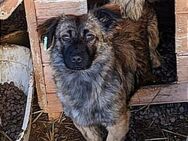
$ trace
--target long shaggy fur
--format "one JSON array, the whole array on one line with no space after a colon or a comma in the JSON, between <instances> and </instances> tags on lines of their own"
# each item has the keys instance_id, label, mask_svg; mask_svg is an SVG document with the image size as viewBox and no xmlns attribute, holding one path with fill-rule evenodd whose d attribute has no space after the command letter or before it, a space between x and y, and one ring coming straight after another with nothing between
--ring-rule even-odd
<instances>
[{"instance_id":1,"label":"long shaggy fur","mask_svg":"<svg viewBox=\"0 0 188 141\"><path fill-rule=\"evenodd\" d=\"M111 0L111 2L119 5L121 10L121 12L123 16L124 17L128 17L132 19L133 20L137 20L142 16L144 4L145 4L145 0Z\"/></svg>"},{"instance_id":2,"label":"long shaggy fur","mask_svg":"<svg viewBox=\"0 0 188 141\"><path fill-rule=\"evenodd\" d=\"M135 21L139 21L141 17L143 17L145 13L149 13L148 14L149 17L144 18L147 19L148 19L148 29L147 27L148 33L149 43L150 51L150 55L152 62L152 67L155 68L159 67L161 65L160 63L160 59L159 54L156 49L159 43L159 37L157 18L154 9L149 8L148 10L147 6L148 8L148 2L144 0L109 0L111 1L103 0L99 0L93 1L88 0L88 4L91 9L95 7L98 7L110 2L116 4L120 7L120 12L123 18L130 18L130 19ZM150 2L154 2L154 0L149 0Z\"/></svg>"},{"instance_id":3,"label":"long shaggy fur","mask_svg":"<svg viewBox=\"0 0 188 141\"><path fill-rule=\"evenodd\" d=\"M80 16L72 16L72 15L56 17L48 20L43 25L39 26L39 34L47 36L49 40L51 66L52 66L57 89L57 93L63 105L65 114L70 117L83 134L87 140L102 140L99 134L95 134L96 130L95 131L96 126L101 125L107 128L109 133L106 141L118 141L123 140L128 130L130 116L128 106L130 97L134 92L138 86L145 83L146 79L151 77L151 64L150 53L151 51L150 44L155 44L156 40L158 40L157 36L150 36L150 34L155 32L156 28L156 21L153 21L155 15L152 12L150 7L146 5L144 12L139 20L136 22L127 18L121 18L120 10L118 6L109 6L98 9L89 14ZM95 54L90 67L82 70L78 70L70 69L65 63L65 56L67 55L62 52L68 47L62 40L62 34L69 32L71 30L80 35L75 37L80 41L75 44L83 43L95 52ZM82 35L82 31L85 30L95 34L96 38L94 42L90 43L83 42ZM116 130L117 134L114 133Z\"/></svg>"},{"instance_id":4,"label":"long shaggy fur","mask_svg":"<svg viewBox=\"0 0 188 141\"><path fill-rule=\"evenodd\" d=\"M124 18L126 18L127 17L132 19L133 20L137 20L141 17L143 9L145 2L145 0L98 0L92 1L94 0L88 0L88 5L89 9L96 8L94 7L99 7L110 2L111 3L116 4L120 6L121 13Z\"/></svg>"}]
</instances>

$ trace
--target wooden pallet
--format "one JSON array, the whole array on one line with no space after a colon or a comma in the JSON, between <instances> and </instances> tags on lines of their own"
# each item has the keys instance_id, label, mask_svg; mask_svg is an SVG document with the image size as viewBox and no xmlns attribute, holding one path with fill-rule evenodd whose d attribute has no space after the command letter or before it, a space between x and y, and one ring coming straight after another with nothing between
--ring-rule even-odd
<instances>
[{"instance_id":1,"label":"wooden pallet","mask_svg":"<svg viewBox=\"0 0 188 141\"><path fill-rule=\"evenodd\" d=\"M49 57L40 44L38 36L36 29L38 24L51 17L58 15L63 12L68 13L73 13L82 14L87 12L87 5L86 0L24 0L25 7L26 11L26 15L28 26L28 30L30 38L31 49L33 58L34 67L36 84L38 98L40 106L44 111L48 112L51 118L56 118L62 110L63 110L59 101L55 94L56 92L55 86L53 81L51 73L51 69L49 65ZM188 0L176 0L176 42L177 64L178 82L171 85L165 85L145 87L140 89L135 95L131 101L131 105L139 105L154 104L169 103L184 102L188 102Z\"/></svg>"}]
</instances>

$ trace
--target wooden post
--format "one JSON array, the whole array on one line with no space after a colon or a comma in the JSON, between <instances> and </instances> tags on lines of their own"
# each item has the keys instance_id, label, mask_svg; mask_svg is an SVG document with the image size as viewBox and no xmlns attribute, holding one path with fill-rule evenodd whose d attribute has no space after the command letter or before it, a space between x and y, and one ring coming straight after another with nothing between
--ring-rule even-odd
<instances>
[{"instance_id":1,"label":"wooden post","mask_svg":"<svg viewBox=\"0 0 188 141\"><path fill-rule=\"evenodd\" d=\"M87 0L24 0L28 29L30 40L32 54L34 69L35 75L35 79L37 91L38 101L41 109L42 109L49 114L50 119L59 117L61 111L63 111L62 106L58 99L56 95L56 90L54 82L52 77L51 68L49 64L49 57L47 53L43 48L43 44L39 42L39 39L37 31L37 26L42 23L46 20L52 17L61 15L62 13L67 14L72 14L77 15L86 14L87 12Z\"/></svg>"},{"instance_id":2,"label":"wooden post","mask_svg":"<svg viewBox=\"0 0 188 141\"><path fill-rule=\"evenodd\" d=\"M28 31L30 40L31 51L32 53L32 57L34 69L35 81L37 90L38 100L38 101L40 108L47 112L47 104L46 91L45 86L44 75L42 63L41 53L41 49L39 44L39 40L37 30L37 21L36 17L34 1L32 0L24 0L25 9L27 22L28 27Z\"/></svg>"}]
</instances>

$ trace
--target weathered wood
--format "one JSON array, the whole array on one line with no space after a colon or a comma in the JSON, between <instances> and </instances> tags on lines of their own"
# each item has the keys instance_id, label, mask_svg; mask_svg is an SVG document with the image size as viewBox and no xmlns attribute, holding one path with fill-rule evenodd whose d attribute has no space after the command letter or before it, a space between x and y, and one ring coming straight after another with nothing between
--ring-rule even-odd
<instances>
[{"instance_id":1,"label":"weathered wood","mask_svg":"<svg viewBox=\"0 0 188 141\"><path fill-rule=\"evenodd\" d=\"M186 0L176 0L175 5L176 9L175 7L176 13L188 13L188 1Z\"/></svg>"},{"instance_id":2,"label":"weathered wood","mask_svg":"<svg viewBox=\"0 0 188 141\"><path fill-rule=\"evenodd\" d=\"M85 0L35 0L36 13L39 25L40 24L44 22L44 20L45 20L51 17L59 16L60 15L64 13L65 14L70 14L77 15L86 14L87 12L87 1Z\"/></svg>"},{"instance_id":3,"label":"weathered wood","mask_svg":"<svg viewBox=\"0 0 188 141\"><path fill-rule=\"evenodd\" d=\"M140 105L157 104L173 103L184 102L188 102L188 83L176 83L178 84L166 85L161 85L149 87L146 87L142 88L139 90L138 91L131 100L131 105L133 106Z\"/></svg>"},{"instance_id":4,"label":"weathered wood","mask_svg":"<svg viewBox=\"0 0 188 141\"><path fill-rule=\"evenodd\" d=\"M0 19L3 20L7 19L18 6L23 0L7 0L3 1L0 5Z\"/></svg>"},{"instance_id":5,"label":"weathered wood","mask_svg":"<svg viewBox=\"0 0 188 141\"><path fill-rule=\"evenodd\" d=\"M44 74L46 75L44 75L46 86L46 93L56 93L56 88L52 75L52 69L49 64L43 64L44 68Z\"/></svg>"},{"instance_id":6,"label":"weathered wood","mask_svg":"<svg viewBox=\"0 0 188 141\"><path fill-rule=\"evenodd\" d=\"M47 108L49 110L47 110L49 118L52 119L57 119L58 118L60 114L63 110L62 106L56 94L52 93L54 94L48 93L47 96L48 103Z\"/></svg>"},{"instance_id":7,"label":"weathered wood","mask_svg":"<svg viewBox=\"0 0 188 141\"><path fill-rule=\"evenodd\" d=\"M177 59L177 71L178 81L179 83L183 83L188 82L188 55L186 56L179 56L178 54Z\"/></svg>"},{"instance_id":8,"label":"weathered wood","mask_svg":"<svg viewBox=\"0 0 188 141\"><path fill-rule=\"evenodd\" d=\"M176 53L179 55L184 55L188 54L188 13L186 14L176 14Z\"/></svg>"},{"instance_id":9,"label":"weathered wood","mask_svg":"<svg viewBox=\"0 0 188 141\"><path fill-rule=\"evenodd\" d=\"M37 24L35 10L34 2L31 0L24 0L24 3L26 11L26 17L28 26L28 30L30 39L30 43L32 55L34 70L35 79L37 91L38 98L38 102L40 106L40 108L44 110L45 111L47 111L47 102L46 93L44 77L43 67L42 66L41 53L38 36L37 30Z\"/></svg>"},{"instance_id":10,"label":"weathered wood","mask_svg":"<svg viewBox=\"0 0 188 141\"><path fill-rule=\"evenodd\" d=\"M41 51L42 57L41 55L43 64L49 64L50 63L49 58L49 52L50 51L46 50L45 49L42 43L40 44L41 46Z\"/></svg>"}]
</instances>

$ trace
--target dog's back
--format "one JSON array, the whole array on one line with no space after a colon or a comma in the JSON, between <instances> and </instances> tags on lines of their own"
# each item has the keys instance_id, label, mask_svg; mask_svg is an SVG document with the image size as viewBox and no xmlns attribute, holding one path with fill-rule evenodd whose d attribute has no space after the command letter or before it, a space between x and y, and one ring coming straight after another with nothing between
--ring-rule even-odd
<instances>
[{"instance_id":1,"label":"dog's back","mask_svg":"<svg viewBox=\"0 0 188 141\"><path fill-rule=\"evenodd\" d=\"M121 13L119 7L120 6L110 4L106 5L101 8L104 11L109 11L106 13L110 13L108 16L108 20L101 23L103 23L105 27L109 21L114 21L114 22L111 27L107 26L107 33L112 34L113 34L112 42L116 55L117 58L121 64L123 69L124 73L127 73L128 69L135 73L135 77L136 81L135 82L137 86L146 84L149 81L153 80L152 69L152 68L157 67L160 65L159 59L158 56L156 49L159 41L158 34L158 27L157 20L154 9L152 8L150 4L146 3L145 2L144 9L142 15L139 19L138 21L134 21L129 18L121 18Z\"/></svg>"}]
</instances>

